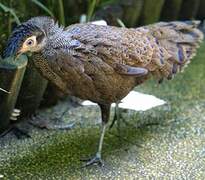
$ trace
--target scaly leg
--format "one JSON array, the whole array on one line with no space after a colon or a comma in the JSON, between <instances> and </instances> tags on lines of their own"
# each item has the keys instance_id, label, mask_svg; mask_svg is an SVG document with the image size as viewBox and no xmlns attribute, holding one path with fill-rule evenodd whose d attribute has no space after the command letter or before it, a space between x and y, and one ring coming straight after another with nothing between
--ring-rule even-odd
<instances>
[{"instance_id":1,"label":"scaly leg","mask_svg":"<svg viewBox=\"0 0 205 180\"><path fill-rule=\"evenodd\" d=\"M119 105L120 101L119 101L117 102L116 103L114 111L114 117L112 121L110 127L109 125L109 129L113 129L112 128L116 122L117 124L117 128L120 133L121 122L125 124L128 124L129 125L127 121L123 118L121 112L122 114L120 107L119 109Z\"/></svg>"},{"instance_id":2,"label":"scaly leg","mask_svg":"<svg viewBox=\"0 0 205 180\"><path fill-rule=\"evenodd\" d=\"M119 119L120 114L119 109L119 102L116 102L115 108L114 111L114 117L112 121L110 127L109 125L109 129L113 129L112 128L116 121L117 121L117 124L119 122L120 118Z\"/></svg>"},{"instance_id":3,"label":"scaly leg","mask_svg":"<svg viewBox=\"0 0 205 180\"><path fill-rule=\"evenodd\" d=\"M86 167L91 165L96 164L103 166L103 162L101 157L102 149L103 142L106 129L106 125L109 119L110 111L110 105L105 105L99 104L99 105L101 109L102 121L102 125L101 134L99 142L98 150L95 156L87 160L86 159L87 163L82 167Z\"/></svg>"}]
</instances>

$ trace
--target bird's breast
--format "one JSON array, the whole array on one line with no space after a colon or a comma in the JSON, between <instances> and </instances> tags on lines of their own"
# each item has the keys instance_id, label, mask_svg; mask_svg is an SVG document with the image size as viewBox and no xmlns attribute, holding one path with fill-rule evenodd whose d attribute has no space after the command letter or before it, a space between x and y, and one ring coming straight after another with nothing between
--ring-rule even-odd
<instances>
[{"instance_id":1,"label":"bird's breast","mask_svg":"<svg viewBox=\"0 0 205 180\"><path fill-rule=\"evenodd\" d=\"M71 78L65 82L67 82L67 87L72 94L74 96L87 100L87 99L97 103L111 103L120 100L128 94L129 92L135 85L136 80L132 77L124 77L116 73L110 74L106 74L102 72L97 71L93 73L87 74L85 69L85 72L79 75L79 77L74 76L70 74L72 78Z\"/></svg>"}]
</instances>

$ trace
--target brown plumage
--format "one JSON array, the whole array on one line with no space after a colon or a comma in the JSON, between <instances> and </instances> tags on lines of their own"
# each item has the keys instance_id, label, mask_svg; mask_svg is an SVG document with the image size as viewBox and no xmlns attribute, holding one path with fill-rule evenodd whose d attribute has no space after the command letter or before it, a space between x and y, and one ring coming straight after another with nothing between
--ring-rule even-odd
<instances>
[{"instance_id":1,"label":"brown plumage","mask_svg":"<svg viewBox=\"0 0 205 180\"><path fill-rule=\"evenodd\" d=\"M148 69L150 75L151 74L155 75L157 79L167 78L169 79L186 65L195 54L199 43L203 37L202 33L194 28L199 23L195 21L191 25L179 22L165 23L158 23L150 26L133 29L120 28L107 26L99 26L91 24L78 24L71 26L66 29L66 32L73 32L72 39L80 41L79 45L71 49L69 53L61 51L57 54L56 61L52 61L50 67L54 67L52 70L61 78L65 85L60 84L61 80L58 79L56 84L61 88L65 88L65 91L72 95L79 97L83 99L88 99L98 103L111 103L121 99L128 94L130 90L147 78L143 77L137 78L139 72L127 73L131 67L141 67L147 69L141 74L144 75ZM80 33L75 32L80 28ZM38 66L38 62L35 60L36 66ZM76 85L76 81L81 82ZM40 69L42 65L40 61ZM69 58L73 61L68 61ZM42 56L38 54L36 56Z\"/></svg>"},{"instance_id":2,"label":"brown plumage","mask_svg":"<svg viewBox=\"0 0 205 180\"><path fill-rule=\"evenodd\" d=\"M162 23L158 23L148 26L133 29L94 25L89 23L72 25L66 28L60 27L51 19L46 17L37 17L26 22L15 30L9 41L4 56L32 51L34 56L34 64L44 77L51 81L62 91L70 95L76 96L82 99L88 99L99 104L101 108L103 125L101 137L98 152L95 157L88 162L87 165L97 162L101 162L101 150L106 124L109 118L110 104L119 101L124 97L137 85L142 83L153 74L160 82L164 78L171 79L175 74L183 69L194 55L199 44L203 38L203 34L197 29L199 22L195 21ZM31 46L29 40L34 42ZM15 46L11 43L15 40ZM21 40L16 39L17 35ZM19 35L23 31L24 35Z\"/></svg>"}]
</instances>

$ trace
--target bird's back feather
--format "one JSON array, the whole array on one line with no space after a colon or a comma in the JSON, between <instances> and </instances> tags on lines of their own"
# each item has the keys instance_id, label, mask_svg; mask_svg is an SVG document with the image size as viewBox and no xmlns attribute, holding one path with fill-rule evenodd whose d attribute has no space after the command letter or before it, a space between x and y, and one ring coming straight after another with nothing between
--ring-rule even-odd
<instances>
[{"instance_id":1,"label":"bird's back feather","mask_svg":"<svg viewBox=\"0 0 205 180\"><path fill-rule=\"evenodd\" d=\"M179 22L162 22L147 26L141 27L136 29L120 28L108 26L100 26L89 24L78 24L68 27L67 31L73 33L73 38L78 40L82 43L80 47L86 52L94 53L105 62L114 66L117 64L122 64L137 67L145 68L159 79L166 78L170 79L175 74L181 70L187 65L196 53L196 50L204 36L201 31L197 29L199 22L197 21L191 21Z\"/></svg>"}]
</instances>

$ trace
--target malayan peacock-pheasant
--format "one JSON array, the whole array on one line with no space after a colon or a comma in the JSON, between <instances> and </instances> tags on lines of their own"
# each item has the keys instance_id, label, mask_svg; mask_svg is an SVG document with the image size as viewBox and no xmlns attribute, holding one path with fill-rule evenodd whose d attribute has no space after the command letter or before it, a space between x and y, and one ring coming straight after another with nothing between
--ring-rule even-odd
<instances>
[{"instance_id":1,"label":"malayan peacock-pheasant","mask_svg":"<svg viewBox=\"0 0 205 180\"><path fill-rule=\"evenodd\" d=\"M160 82L164 79L171 79L176 73L181 71L190 61L191 58L195 55L197 47L203 38L202 32L197 29L199 21L171 22L162 22L147 26L134 29L123 28L108 26L100 26L89 23L72 25L66 28L58 25L54 20L49 17L35 17L22 24L15 29L9 39L4 52L4 57L25 53L29 51L33 53L35 66L44 77L49 80L65 93L83 99L87 99L97 103L100 106L102 115L102 130L97 154L85 164L88 165L95 163L102 163L101 158L101 153L104 135L109 117L111 103L119 101L124 97L136 86L142 83L152 75Z\"/></svg>"}]
</instances>

